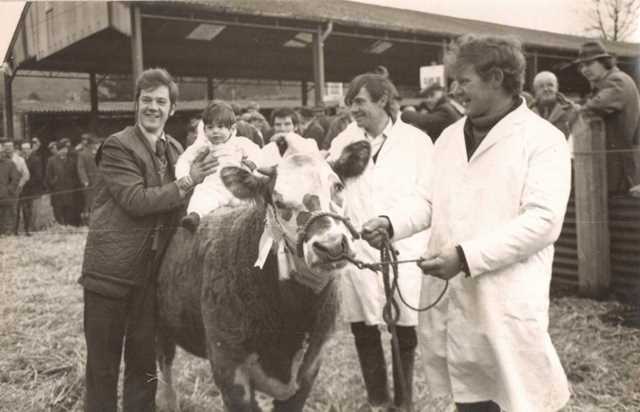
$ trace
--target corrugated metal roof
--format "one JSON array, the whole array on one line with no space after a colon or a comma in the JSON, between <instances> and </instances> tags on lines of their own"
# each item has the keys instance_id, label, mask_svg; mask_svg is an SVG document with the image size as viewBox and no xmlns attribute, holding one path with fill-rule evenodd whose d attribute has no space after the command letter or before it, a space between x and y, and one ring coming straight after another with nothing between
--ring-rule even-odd
<instances>
[{"instance_id":1,"label":"corrugated metal roof","mask_svg":"<svg viewBox=\"0 0 640 412\"><path fill-rule=\"evenodd\" d=\"M577 51L581 44L585 41L585 37L522 28L480 21L445 16L423 12L380 6L342 0L324 0L320 1L290 0L190 0L183 2L152 2L156 7L169 8L190 9L222 14L245 15L322 22L331 21L349 26L387 30L408 33L456 36L467 33L513 35L519 37L526 46ZM620 42L605 42L609 51L619 56L640 56L640 44Z\"/></svg>"}]
</instances>

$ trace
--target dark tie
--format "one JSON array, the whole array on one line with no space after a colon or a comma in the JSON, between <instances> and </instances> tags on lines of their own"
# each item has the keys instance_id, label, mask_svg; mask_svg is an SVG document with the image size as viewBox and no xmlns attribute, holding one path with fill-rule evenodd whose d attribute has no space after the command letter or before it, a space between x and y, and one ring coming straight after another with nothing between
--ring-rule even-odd
<instances>
[{"instance_id":1,"label":"dark tie","mask_svg":"<svg viewBox=\"0 0 640 412\"><path fill-rule=\"evenodd\" d=\"M158 138L156 142L156 155L158 159L159 163L159 167L158 171L164 184L165 180L169 179L169 175L167 153L167 142L163 139Z\"/></svg>"},{"instance_id":2,"label":"dark tie","mask_svg":"<svg viewBox=\"0 0 640 412\"><path fill-rule=\"evenodd\" d=\"M156 154L161 160L166 161L166 151L167 147L166 145L166 141L163 139L158 138L156 142Z\"/></svg>"}]
</instances>

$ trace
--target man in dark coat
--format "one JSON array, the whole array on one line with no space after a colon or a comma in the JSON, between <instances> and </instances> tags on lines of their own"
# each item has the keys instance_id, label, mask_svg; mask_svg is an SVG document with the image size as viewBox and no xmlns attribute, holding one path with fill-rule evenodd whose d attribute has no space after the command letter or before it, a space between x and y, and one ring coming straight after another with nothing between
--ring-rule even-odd
<instances>
[{"instance_id":1,"label":"man in dark coat","mask_svg":"<svg viewBox=\"0 0 640 412\"><path fill-rule=\"evenodd\" d=\"M626 150L623 152L616 152L607 154L607 161L608 189L609 193L622 194L628 192L630 188L640 184L640 94L632 78L617 68L613 57L605 49L599 41L589 41L581 46L578 59L574 61L578 66L578 70L590 82L593 92L583 106L583 111L602 116L605 122L606 134L606 150Z\"/></svg>"},{"instance_id":2,"label":"man in dark coat","mask_svg":"<svg viewBox=\"0 0 640 412\"><path fill-rule=\"evenodd\" d=\"M551 123L563 132L568 140L573 125L577 118L578 114L579 106L570 100L558 91L559 87L557 77L552 72L544 71L536 75L533 82L533 87L535 95L530 107L532 111Z\"/></svg>"},{"instance_id":3,"label":"man in dark coat","mask_svg":"<svg viewBox=\"0 0 640 412\"><path fill-rule=\"evenodd\" d=\"M19 229L20 221L22 216L24 230L26 236L30 236L30 228L33 222L33 208L34 200L43 193L43 170L41 158L37 153L33 151L31 143L25 141L21 146L21 151L22 155L25 159L29 172L30 178L24 185L19 197L15 229L14 231L17 236Z\"/></svg>"},{"instance_id":4,"label":"man in dark coat","mask_svg":"<svg viewBox=\"0 0 640 412\"><path fill-rule=\"evenodd\" d=\"M98 172L95 157L97 152L98 144L97 138L93 135L88 133L83 135L83 147L77 153L77 172L80 183L82 187L83 201L83 210L81 214L81 219L83 224L87 224L89 220L89 216L93 203L93 198Z\"/></svg>"},{"instance_id":5,"label":"man in dark coat","mask_svg":"<svg viewBox=\"0 0 640 412\"><path fill-rule=\"evenodd\" d=\"M13 229L15 218L15 211L16 201L19 190L19 183L21 176L15 164L11 159L11 152L4 150L4 142L0 141L0 235L9 234Z\"/></svg>"},{"instance_id":6,"label":"man in dark coat","mask_svg":"<svg viewBox=\"0 0 640 412\"><path fill-rule=\"evenodd\" d=\"M420 113L415 111L404 111L400 117L403 121L421 129L435 142L445 128L452 124L461 117L459 113L453 106L445 95L444 90L439 84L435 83L425 89L421 94L425 96L428 111L424 113Z\"/></svg>"},{"instance_id":7,"label":"man in dark coat","mask_svg":"<svg viewBox=\"0 0 640 412\"><path fill-rule=\"evenodd\" d=\"M175 163L183 148L176 140L164 133L165 122L174 113L178 91L176 84L165 69L150 69L143 72L137 80L135 110L137 123L109 137L97 153L99 177L85 249L81 275L79 282L84 288L84 325L87 348L85 411L117 411L118 374L123 345L125 362L123 404L123 412L142 412L155 410L156 373L155 358L155 279L158 261L176 225L188 192L207 175L215 172L219 162L212 156L200 156L192 164L189 175L176 181L174 173Z\"/></svg>"},{"instance_id":8,"label":"man in dark coat","mask_svg":"<svg viewBox=\"0 0 640 412\"><path fill-rule=\"evenodd\" d=\"M54 215L57 222L63 225L70 225L78 223L74 217L74 213L75 191L78 186L76 162L69 154L69 148L67 144L63 142L58 142L56 154L51 157L47 163L46 176L47 186L51 193L51 201L54 211Z\"/></svg>"}]
</instances>

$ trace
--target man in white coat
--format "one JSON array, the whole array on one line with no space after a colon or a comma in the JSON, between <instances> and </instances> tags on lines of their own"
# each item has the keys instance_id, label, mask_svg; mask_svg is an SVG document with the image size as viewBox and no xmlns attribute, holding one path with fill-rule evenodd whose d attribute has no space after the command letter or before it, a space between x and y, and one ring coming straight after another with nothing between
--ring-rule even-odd
<instances>
[{"instance_id":1,"label":"man in white coat","mask_svg":"<svg viewBox=\"0 0 640 412\"><path fill-rule=\"evenodd\" d=\"M337 159L345 146L356 141L366 140L371 144L371 154L365 171L358 177L345 180L344 196L346 203L345 212L356 227L387 210L399 208L413 196L425 196L429 189L433 146L430 138L420 130L402 121L393 106L397 91L394 85L383 75L368 73L354 77L344 100L350 108L354 121L332 141L328 156L329 161ZM379 328L384 323L382 314L385 301L384 286L380 275L368 269L360 270L354 267L352 271L342 279L342 307L345 320L350 323L361 366L369 403L373 407L387 410L391 402L388 391L386 366ZM419 316L403 304L400 297L395 295L400 310L397 325L401 368L393 360L394 392L395 406L406 407L411 403L411 392L415 349L417 345L416 327ZM400 266L399 289L403 299L415 308L419 303L422 273L416 265ZM403 259L419 258L428 239L428 233L422 230L394 244ZM353 244L357 258L370 262L379 261L380 253L360 239ZM407 392L402 391L400 370L402 370Z\"/></svg>"},{"instance_id":2,"label":"man in white coat","mask_svg":"<svg viewBox=\"0 0 640 412\"><path fill-rule=\"evenodd\" d=\"M435 146L432 190L425 198L411 206L412 213L385 212L389 219L375 218L365 224L367 240L376 245L380 240L379 231L390 230L398 240L431 226L431 236L424 262L418 264L427 276L423 280L421 302L432 302L441 289L442 279L449 280L449 291L436 307L422 314L420 321L421 354L425 364L428 384L434 396L451 394L460 412L479 411L538 412L557 411L569 400L569 389L564 371L548 334L549 293L554 243L560 233L570 189L570 158L563 133L529 110L519 94L523 84L525 61L519 41L510 38L462 36L446 58L447 69L459 82L461 96L467 105L467 116L445 129Z\"/></svg>"}]
</instances>

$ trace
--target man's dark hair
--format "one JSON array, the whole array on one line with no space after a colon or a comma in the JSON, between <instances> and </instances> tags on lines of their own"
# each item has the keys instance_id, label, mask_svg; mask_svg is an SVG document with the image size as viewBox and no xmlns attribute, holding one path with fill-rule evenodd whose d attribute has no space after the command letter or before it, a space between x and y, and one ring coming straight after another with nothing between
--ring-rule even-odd
<instances>
[{"instance_id":1,"label":"man's dark hair","mask_svg":"<svg viewBox=\"0 0 640 412\"><path fill-rule=\"evenodd\" d=\"M272 111L270 120L273 127L276 118L283 118L290 117L294 126L298 126L300 124L300 120L298 115L293 109L286 107L281 107L283 108L278 108Z\"/></svg>"},{"instance_id":2,"label":"man's dark hair","mask_svg":"<svg viewBox=\"0 0 640 412\"><path fill-rule=\"evenodd\" d=\"M503 76L502 88L511 95L519 95L523 88L526 63L522 50L521 42L514 37L504 36L478 36L471 34L460 36L450 48L444 59L447 72L455 75L468 66L473 67L481 79L487 81L496 70L502 71Z\"/></svg>"},{"instance_id":3,"label":"man's dark hair","mask_svg":"<svg viewBox=\"0 0 640 412\"><path fill-rule=\"evenodd\" d=\"M212 124L219 125L230 128L236 123L236 117L233 110L229 104L221 100L214 100L202 111L202 119L205 125L210 125Z\"/></svg>"},{"instance_id":4,"label":"man's dark hair","mask_svg":"<svg viewBox=\"0 0 640 412\"><path fill-rule=\"evenodd\" d=\"M170 104L175 104L178 98L178 86L172 77L165 69L159 68L153 68L145 70L141 73L136 82L136 91L135 98L137 103L142 90L154 89L161 86L165 86L169 89Z\"/></svg>"},{"instance_id":5,"label":"man's dark hair","mask_svg":"<svg viewBox=\"0 0 640 412\"><path fill-rule=\"evenodd\" d=\"M611 70L612 68L616 66L616 60L614 57L610 56L611 57L603 57L596 59L594 59L601 63L603 67L607 70Z\"/></svg>"},{"instance_id":6,"label":"man's dark hair","mask_svg":"<svg viewBox=\"0 0 640 412\"><path fill-rule=\"evenodd\" d=\"M400 96L396 88L388 78L382 75L373 73L365 73L355 77L351 82L345 97L345 104L350 107L355 97L363 87L367 90L373 102L377 102L384 97L387 96L387 101L384 108L385 112L394 120L396 116L396 111L393 109L395 100Z\"/></svg>"}]
</instances>

